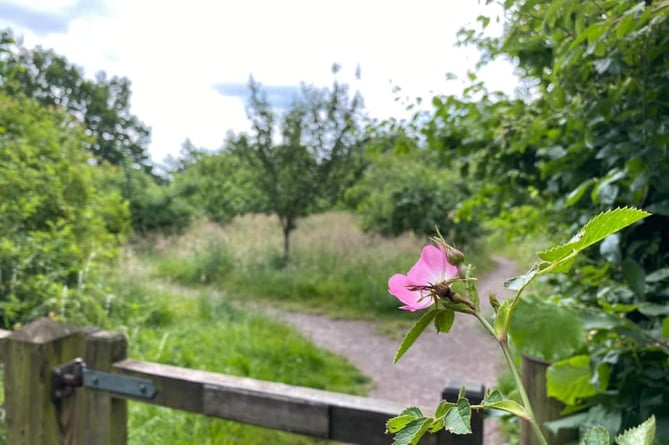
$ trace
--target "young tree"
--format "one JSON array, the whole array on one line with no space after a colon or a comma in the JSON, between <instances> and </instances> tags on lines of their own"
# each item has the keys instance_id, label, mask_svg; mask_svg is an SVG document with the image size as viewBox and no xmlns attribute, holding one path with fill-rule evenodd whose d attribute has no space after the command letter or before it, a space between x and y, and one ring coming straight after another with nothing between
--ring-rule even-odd
<instances>
[{"instance_id":1,"label":"young tree","mask_svg":"<svg viewBox=\"0 0 669 445\"><path fill-rule=\"evenodd\" d=\"M290 236L298 218L332 204L340 195L344 188L353 182L360 174L362 164L361 98L357 93L350 97L348 87L335 82L332 89L321 89L303 85L300 95L288 110L281 114L272 110L259 84L250 80L251 98L247 112L253 128L248 135L243 134L230 141L231 148L245 158L257 173L257 185L267 199L270 212L276 214L281 225L284 242L284 264L289 260Z\"/></svg>"}]
</instances>

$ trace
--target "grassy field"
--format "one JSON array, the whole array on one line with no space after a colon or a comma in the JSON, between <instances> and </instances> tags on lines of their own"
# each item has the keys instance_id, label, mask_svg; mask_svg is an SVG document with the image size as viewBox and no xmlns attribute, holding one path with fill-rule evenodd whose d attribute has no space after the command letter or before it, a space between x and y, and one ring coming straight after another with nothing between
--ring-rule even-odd
<instances>
[{"instance_id":1,"label":"grassy field","mask_svg":"<svg viewBox=\"0 0 669 445\"><path fill-rule=\"evenodd\" d=\"M353 214L331 212L302 219L292 238L291 259L288 266L280 268L282 240L278 224L274 217L263 215L247 215L223 227L202 221L180 237L159 239L143 252L144 258L155 267L154 278L188 286L209 286L226 293L229 299L251 300L295 310L325 313L335 317L377 320L407 320L407 312L397 310L399 303L387 292L387 280L395 272L405 273L417 259L426 240L412 235L389 239L363 233L357 226ZM491 263L473 254L466 261L475 263L485 272Z\"/></svg>"},{"instance_id":2,"label":"grassy field","mask_svg":"<svg viewBox=\"0 0 669 445\"><path fill-rule=\"evenodd\" d=\"M110 318L116 325L127 332L130 347L129 357L173 365L335 391L364 395L369 387L369 381L344 359L317 348L295 331L237 302L231 301L211 288L197 289L145 281L151 266L129 253L124 263L124 268L115 286L115 298L109 303ZM131 402L129 424L130 444L290 444L310 444L318 441L302 437L142 404Z\"/></svg>"}]
</instances>

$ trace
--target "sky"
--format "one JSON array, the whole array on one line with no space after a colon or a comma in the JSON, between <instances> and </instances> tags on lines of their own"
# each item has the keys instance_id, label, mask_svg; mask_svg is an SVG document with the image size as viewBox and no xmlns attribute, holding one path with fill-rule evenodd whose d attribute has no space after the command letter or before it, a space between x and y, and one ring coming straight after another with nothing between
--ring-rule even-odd
<instances>
[{"instance_id":1,"label":"sky","mask_svg":"<svg viewBox=\"0 0 669 445\"><path fill-rule=\"evenodd\" d=\"M333 62L342 65L337 81L348 83L363 96L368 114L376 118L407 117L408 113L398 98L428 98L436 94L458 94L465 84L466 74L479 58L475 49L454 47L457 29L474 23L479 15L495 13L494 6L484 6L477 0L236 0L0 0L0 29L11 28L27 47L40 46L53 49L83 69L87 78L99 71L127 78L132 82L132 112L152 129L152 141L149 149L154 161L161 162L169 155L178 156L183 142L188 138L197 146L213 150L222 145L228 131L245 131L250 127L245 112L249 75L264 86L272 103L278 105L289 103L302 82L319 86L331 85L334 79L331 69ZM479 74L489 88L511 91L517 82L510 63L500 62ZM500 32L502 24L493 22L491 32ZM447 81L447 73L454 73L458 79ZM355 72L359 68L360 78L356 79Z\"/></svg>"}]
</instances>

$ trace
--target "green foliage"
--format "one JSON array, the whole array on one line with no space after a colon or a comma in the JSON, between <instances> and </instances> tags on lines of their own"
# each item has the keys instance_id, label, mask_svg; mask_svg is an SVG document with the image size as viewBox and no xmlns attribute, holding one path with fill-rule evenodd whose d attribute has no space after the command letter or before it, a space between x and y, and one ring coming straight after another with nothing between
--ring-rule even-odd
<instances>
[{"instance_id":1,"label":"green foliage","mask_svg":"<svg viewBox=\"0 0 669 445\"><path fill-rule=\"evenodd\" d=\"M183 196L188 198L188 202L202 214L214 221L221 223L228 223L236 216L250 213L267 212L269 208L266 197L258 186L258 173L251 169L249 164L239 157L235 152L234 141L229 141L227 146L216 152L209 152L195 148L188 141L184 144L183 155L176 170L173 174L175 187L182 192Z\"/></svg>"},{"instance_id":2,"label":"green foliage","mask_svg":"<svg viewBox=\"0 0 669 445\"><path fill-rule=\"evenodd\" d=\"M458 215L458 208L469 192L469 188L461 179L457 170L443 168L439 162L414 149L412 153L405 155L392 152L371 157L369 164L361 178L346 194L346 202L362 215L362 223L365 230L378 232L386 236L396 236L407 231L411 231L418 235L434 234L435 226L449 241L458 246L472 245L482 232L478 219L462 218Z\"/></svg>"},{"instance_id":3,"label":"green foliage","mask_svg":"<svg viewBox=\"0 0 669 445\"><path fill-rule=\"evenodd\" d=\"M523 296L514 311L510 326L510 334L514 344L523 354L549 361L554 361L569 357L585 346L585 327L579 313L571 307L544 300L534 296ZM560 335L553 335L559 331Z\"/></svg>"},{"instance_id":4,"label":"green foliage","mask_svg":"<svg viewBox=\"0 0 669 445\"><path fill-rule=\"evenodd\" d=\"M115 165L133 164L148 171L152 170L147 149L151 131L130 112L130 81L126 78L113 77L109 80L104 72L98 72L94 81L86 79L81 69L53 51L39 47L28 49L19 44L0 55L0 62L3 66L0 76L0 90L11 96L24 95L34 99L45 106L56 106L60 107L76 118L88 131L94 137L86 141L85 147L101 162L106 161Z\"/></svg>"},{"instance_id":5,"label":"green foliage","mask_svg":"<svg viewBox=\"0 0 669 445\"><path fill-rule=\"evenodd\" d=\"M6 327L52 312L73 322L100 322L102 315L98 299L104 292L99 272L114 258L118 241L127 228L128 208L117 193L101 191L95 182L102 168L90 164L85 148L89 140L81 127L60 111L49 110L28 98L12 98L0 93L0 322Z\"/></svg>"},{"instance_id":6,"label":"green foliage","mask_svg":"<svg viewBox=\"0 0 669 445\"><path fill-rule=\"evenodd\" d=\"M362 167L362 150L360 122L361 98L357 94L350 98L348 88L335 82L332 89L319 89L303 85L300 95L286 112L280 115L272 110L259 85L252 80L250 84L251 96L248 112L253 128L249 135L241 135L229 142L257 173L256 184L265 196L269 211L278 216L284 236L284 263L288 262L291 232L295 229L297 219L335 202L346 187L355 180ZM276 139L277 127L280 137Z\"/></svg>"},{"instance_id":7,"label":"green foliage","mask_svg":"<svg viewBox=\"0 0 669 445\"><path fill-rule=\"evenodd\" d=\"M610 437L607 429L601 426L596 426L587 430L584 435L582 441L581 439L580 445L610 445Z\"/></svg>"},{"instance_id":8,"label":"green foliage","mask_svg":"<svg viewBox=\"0 0 669 445\"><path fill-rule=\"evenodd\" d=\"M615 440L617 445L652 445L654 440L656 430L655 417L652 416L641 424L635 427L629 429L617 436Z\"/></svg>"},{"instance_id":9,"label":"green foliage","mask_svg":"<svg viewBox=\"0 0 669 445\"><path fill-rule=\"evenodd\" d=\"M294 330L269 319L250 307L232 303L219 293L194 291L184 288L172 289L163 283L149 282L147 263L129 257L125 266L130 270L119 272L113 287L114 297L107 304L110 321L117 329L121 325L128 333L131 357L139 359L210 371L355 394L363 394L367 391L368 379L339 357L317 348ZM140 403L129 403L129 444L157 443L166 444L198 443L203 444L237 443L252 444L311 444L317 442L308 438Z\"/></svg>"},{"instance_id":10,"label":"green foliage","mask_svg":"<svg viewBox=\"0 0 669 445\"><path fill-rule=\"evenodd\" d=\"M393 363L397 363L399 360L408 350L435 318L437 314L437 310L427 310L416 323L407 333L403 339L393 359Z\"/></svg>"}]
</instances>

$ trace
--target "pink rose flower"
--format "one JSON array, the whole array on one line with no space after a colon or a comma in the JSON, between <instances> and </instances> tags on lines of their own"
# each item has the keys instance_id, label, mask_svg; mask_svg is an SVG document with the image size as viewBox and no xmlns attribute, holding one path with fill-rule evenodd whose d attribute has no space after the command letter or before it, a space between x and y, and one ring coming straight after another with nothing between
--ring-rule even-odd
<instances>
[{"instance_id":1,"label":"pink rose flower","mask_svg":"<svg viewBox=\"0 0 669 445\"><path fill-rule=\"evenodd\" d=\"M444 290L448 290L447 286L441 285L446 281L456 278L458 273L457 267L449 263L446 253L443 246L436 247L429 244L423 248L419 259L406 275L398 274L393 275L388 281L389 293L394 296L404 304L400 309L413 311L424 309L432 305Z\"/></svg>"}]
</instances>

